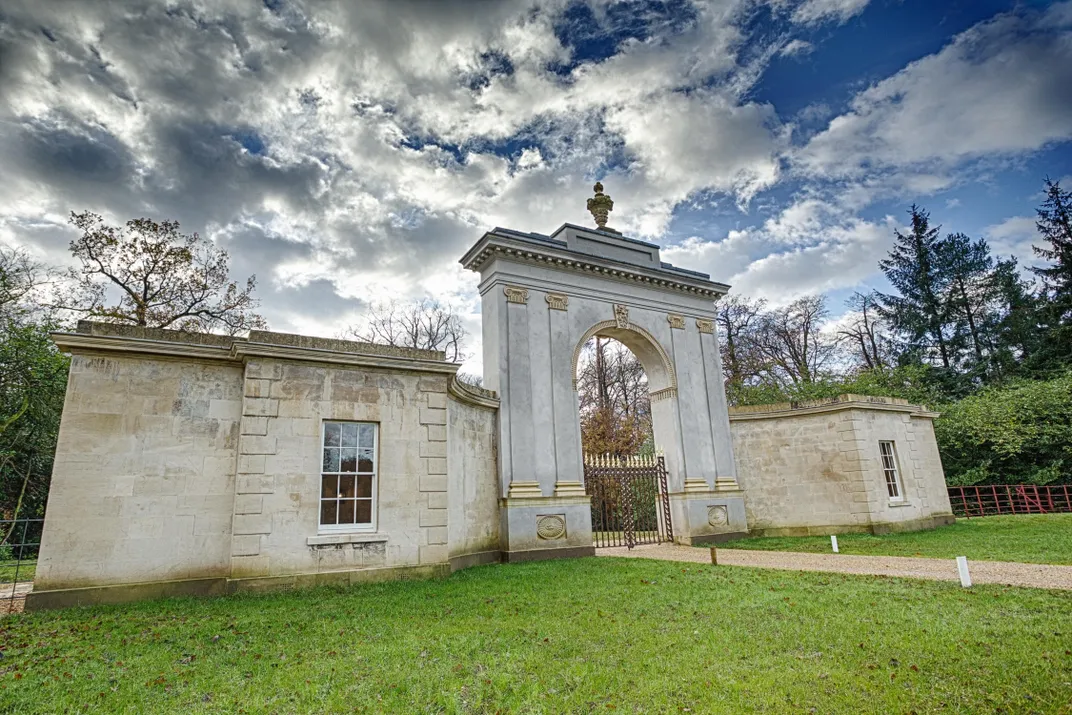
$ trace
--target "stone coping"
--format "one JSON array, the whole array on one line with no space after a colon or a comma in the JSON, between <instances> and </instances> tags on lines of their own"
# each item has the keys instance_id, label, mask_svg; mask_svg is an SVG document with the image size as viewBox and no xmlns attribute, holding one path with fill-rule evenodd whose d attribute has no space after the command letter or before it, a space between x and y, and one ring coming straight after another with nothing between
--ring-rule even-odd
<instances>
[{"instance_id":1,"label":"stone coping","mask_svg":"<svg viewBox=\"0 0 1072 715\"><path fill-rule=\"evenodd\" d=\"M79 321L76 332L54 332L52 336L58 347L67 352L91 350L140 353L241 362L250 356L373 367L427 371L454 374L460 366L446 361L444 352L391 346L339 339L324 338L266 331L252 331L245 337L198 333L87 321Z\"/></svg>"},{"instance_id":2,"label":"stone coping","mask_svg":"<svg viewBox=\"0 0 1072 715\"><path fill-rule=\"evenodd\" d=\"M498 394L494 391L461 381L455 375L448 384L448 391L450 395L461 401L478 406L493 409L498 409L500 405Z\"/></svg>"},{"instance_id":3,"label":"stone coping","mask_svg":"<svg viewBox=\"0 0 1072 715\"><path fill-rule=\"evenodd\" d=\"M870 396L847 393L831 398L796 402L749 406L728 407L730 421L764 419L836 411L848 409L864 409L910 413L915 417L936 418L940 414L927 410L926 406L914 405L901 398Z\"/></svg>"},{"instance_id":4,"label":"stone coping","mask_svg":"<svg viewBox=\"0 0 1072 715\"><path fill-rule=\"evenodd\" d=\"M76 333L89 335L163 341L180 343L229 348L237 342L245 342L339 352L439 361L445 361L445 352L385 345L344 339L326 338L278 332L257 330L250 331L246 337L192 332L81 320L77 324Z\"/></svg>"}]
</instances>

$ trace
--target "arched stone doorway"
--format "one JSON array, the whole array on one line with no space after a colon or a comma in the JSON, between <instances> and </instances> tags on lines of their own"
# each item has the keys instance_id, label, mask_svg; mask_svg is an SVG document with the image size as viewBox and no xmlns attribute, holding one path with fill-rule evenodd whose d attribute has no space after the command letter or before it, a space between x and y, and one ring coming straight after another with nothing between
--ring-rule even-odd
<instances>
[{"instance_id":1,"label":"arched stone doorway","mask_svg":"<svg viewBox=\"0 0 1072 715\"><path fill-rule=\"evenodd\" d=\"M618 339L637 355L648 372L657 443L666 456L671 503L677 539L689 544L722 532L746 532L744 502L734 464L714 319L715 302L728 288L703 274L679 269L660 261L658 246L600 230L591 230L567 224L550 236L496 229L486 234L462 259L463 266L481 273L484 385L500 394L499 461L501 484L501 540L508 559L538 558L592 553L590 501L585 493L575 375L577 356L586 339L598 334Z\"/></svg>"},{"instance_id":2,"label":"arched stone doorway","mask_svg":"<svg viewBox=\"0 0 1072 715\"><path fill-rule=\"evenodd\" d=\"M657 448L665 453L668 449L676 453L671 410L666 409L668 400L676 397L678 384L672 358L654 336L642 327L627 321L622 325L615 321L604 321L594 325L582 334L574 350L571 366L575 391L580 353L587 342L596 337L611 338L621 343L633 353L643 366L647 376L649 397L652 407L652 420Z\"/></svg>"},{"instance_id":3,"label":"arched stone doorway","mask_svg":"<svg viewBox=\"0 0 1072 715\"><path fill-rule=\"evenodd\" d=\"M593 537L596 547L632 546L673 541L673 522L670 511L668 474L662 442L674 436L667 421L672 415L665 408L666 398L676 391L676 377L671 358L645 329L620 328L612 320L594 326L583 335L574 355L573 371L578 399L583 457L583 482L586 494L591 498L591 514Z\"/></svg>"}]
</instances>

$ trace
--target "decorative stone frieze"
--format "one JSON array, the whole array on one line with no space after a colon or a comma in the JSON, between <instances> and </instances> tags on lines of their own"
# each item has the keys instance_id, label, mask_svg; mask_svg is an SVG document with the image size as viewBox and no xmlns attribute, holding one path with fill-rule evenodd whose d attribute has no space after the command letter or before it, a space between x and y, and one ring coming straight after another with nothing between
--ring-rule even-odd
<instances>
[{"instance_id":1,"label":"decorative stone frieze","mask_svg":"<svg viewBox=\"0 0 1072 715\"><path fill-rule=\"evenodd\" d=\"M671 329L678 329L685 330L685 319L683 316L675 314L667 314L667 320Z\"/></svg>"},{"instance_id":2,"label":"decorative stone frieze","mask_svg":"<svg viewBox=\"0 0 1072 715\"><path fill-rule=\"evenodd\" d=\"M629 320L629 310L627 306L619 304L615 304L613 308L615 323L617 328L622 329L626 329L630 327Z\"/></svg>"},{"instance_id":3,"label":"decorative stone frieze","mask_svg":"<svg viewBox=\"0 0 1072 715\"><path fill-rule=\"evenodd\" d=\"M549 310L555 310L566 311L569 301L568 297L564 294L552 293L548 293L545 297Z\"/></svg>"},{"instance_id":4,"label":"decorative stone frieze","mask_svg":"<svg viewBox=\"0 0 1072 715\"><path fill-rule=\"evenodd\" d=\"M714 334L714 326L713 321L704 319L696 319L696 325L700 333L709 334Z\"/></svg>"},{"instance_id":5,"label":"decorative stone frieze","mask_svg":"<svg viewBox=\"0 0 1072 715\"><path fill-rule=\"evenodd\" d=\"M527 304L528 296L528 289L508 286L503 289L508 303Z\"/></svg>"},{"instance_id":6,"label":"decorative stone frieze","mask_svg":"<svg viewBox=\"0 0 1072 715\"><path fill-rule=\"evenodd\" d=\"M543 515L537 516L536 523L536 530L538 538L542 540L554 540L561 539L566 537L566 522L564 514L556 514L552 515Z\"/></svg>"}]
</instances>

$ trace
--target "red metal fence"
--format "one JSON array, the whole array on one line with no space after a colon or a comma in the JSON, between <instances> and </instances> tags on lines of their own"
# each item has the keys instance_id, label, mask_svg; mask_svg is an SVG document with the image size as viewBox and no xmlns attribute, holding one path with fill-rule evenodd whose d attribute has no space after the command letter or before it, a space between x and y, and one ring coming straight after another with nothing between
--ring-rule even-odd
<instances>
[{"instance_id":1,"label":"red metal fence","mask_svg":"<svg viewBox=\"0 0 1072 715\"><path fill-rule=\"evenodd\" d=\"M1072 487L1067 485L1057 486L1013 485L989 485L983 486L949 487L948 491L953 512L958 517L974 517L1005 514L1030 514L1072 512Z\"/></svg>"}]
</instances>

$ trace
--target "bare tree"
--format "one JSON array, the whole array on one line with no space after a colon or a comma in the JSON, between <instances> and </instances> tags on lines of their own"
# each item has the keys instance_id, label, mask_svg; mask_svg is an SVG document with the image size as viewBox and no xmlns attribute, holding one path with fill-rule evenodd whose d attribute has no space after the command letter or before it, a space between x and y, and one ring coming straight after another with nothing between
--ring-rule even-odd
<instances>
[{"instance_id":1,"label":"bare tree","mask_svg":"<svg viewBox=\"0 0 1072 715\"><path fill-rule=\"evenodd\" d=\"M752 300L736 293L721 299L717 305L716 319L718 324L721 342L720 346L724 376L727 383L738 385L750 384L763 374L767 361L758 348L756 334L766 307L766 300Z\"/></svg>"},{"instance_id":2,"label":"bare tree","mask_svg":"<svg viewBox=\"0 0 1072 715\"><path fill-rule=\"evenodd\" d=\"M608 453L622 455L636 454L652 434L651 412L646 373L638 358L620 342L607 338L595 337L584 346L578 368L578 390L580 401L582 440L585 451L598 454Z\"/></svg>"},{"instance_id":3,"label":"bare tree","mask_svg":"<svg viewBox=\"0 0 1072 715\"><path fill-rule=\"evenodd\" d=\"M72 214L69 222L82 232L82 236L70 244L71 251L82 266L69 272L74 285L73 296L62 300L60 307L110 322L201 332L222 329L232 334L266 325L264 319L253 311L260 304L253 296L256 276L249 277L243 288L229 279L229 256L197 234L182 234L176 221L157 222L146 218L129 220L124 227L109 226L99 215L87 211Z\"/></svg>"},{"instance_id":4,"label":"bare tree","mask_svg":"<svg viewBox=\"0 0 1072 715\"><path fill-rule=\"evenodd\" d=\"M361 341L403 347L443 351L450 362L464 362L468 357L464 350L468 334L455 308L449 304L443 304L433 299L422 299L411 302L389 301L372 304L365 315L363 326L351 326L345 330L345 334Z\"/></svg>"},{"instance_id":5,"label":"bare tree","mask_svg":"<svg viewBox=\"0 0 1072 715\"><path fill-rule=\"evenodd\" d=\"M867 370L884 368L889 365L890 343L886 333L887 327L880 315L880 305L878 296L874 293L864 293L856 292L846 301L846 305L852 312L844 326L838 332L838 336L844 343L857 366Z\"/></svg>"},{"instance_id":6,"label":"bare tree","mask_svg":"<svg viewBox=\"0 0 1072 715\"><path fill-rule=\"evenodd\" d=\"M787 306L766 312L761 317L757 337L759 351L769 360L770 377L784 385L816 382L833 360L838 349L836 337L823 332L822 328L828 315L824 296L805 296L794 301Z\"/></svg>"},{"instance_id":7,"label":"bare tree","mask_svg":"<svg viewBox=\"0 0 1072 715\"><path fill-rule=\"evenodd\" d=\"M30 300L35 291L47 283L51 274L39 263L31 259L25 251L17 248L11 249L0 246L0 318L6 321L19 319L32 312L34 307Z\"/></svg>"}]
</instances>

